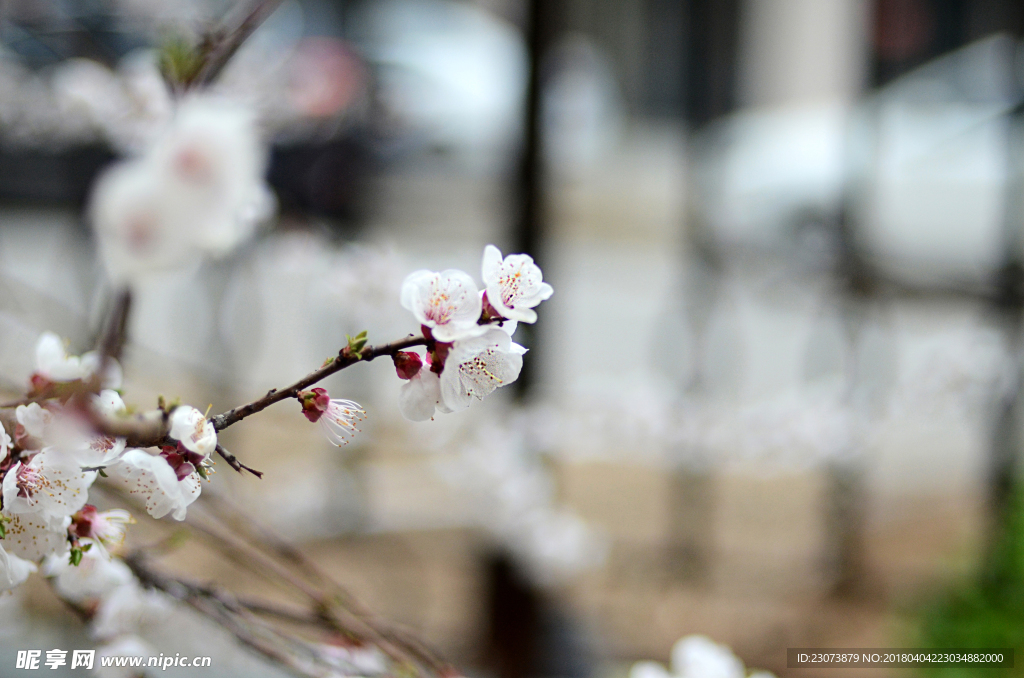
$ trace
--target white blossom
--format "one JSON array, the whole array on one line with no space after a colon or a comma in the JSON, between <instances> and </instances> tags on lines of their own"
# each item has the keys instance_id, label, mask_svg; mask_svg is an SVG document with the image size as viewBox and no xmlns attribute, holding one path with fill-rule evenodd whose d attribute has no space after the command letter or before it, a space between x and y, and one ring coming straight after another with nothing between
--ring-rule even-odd
<instances>
[{"instance_id":1,"label":"white blossom","mask_svg":"<svg viewBox=\"0 0 1024 678\"><path fill-rule=\"evenodd\" d=\"M181 225L192 227L192 236L201 250L219 256L225 254L250 235L257 221L267 215L272 201L262 179L266 161L266 152L259 138L252 113L246 108L222 98L208 95L193 95L181 102L170 126L157 140L147 157L156 166L163 181L163 189L173 200L192 209L199 223Z\"/></svg>"},{"instance_id":2,"label":"white blossom","mask_svg":"<svg viewBox=\"0 0 1024 678\"><path fill-rule=\"evenodd\" d=\"M671 657L671 672L658 662L644 661L633 663L628 678L744 678L747 674L743 663L728 647L715 643L703 635L692 635L679 639L672 648ZM748 678L774 678L773 674L764 670L752 672Z\"/></svg>"},{"instance_id":3,"label":"white blossom","mask_svg":"<svg viewBox=\"0 0 1024 678\"><path fill-rule=\"evenodd\" d=\"M216 97L196 95L182 101L165 130L141 156L118 164L103 175L94 187L90 205L90 217L108 273L115 281L128 282L160 272L197 266L205 255L224 256L250 235L258 222L270 215L275 201L262 179L266 154L248 110Z\"/></svg>"},{"instance_id":4,"label":"white blossom","mask_svg":"<svg viewBox=\"0 0 1024 678\"><path fill-rule=\"evenodd\" d=\"M0 544L11 554L30 561L37 562L50 555L66 553L69 549L67 527L71 521L70 517L58 518L48 518L38 513L9 513L5 511L3 515L5 522L5 535Z\"/></svg>"},{"instance_id":5,"label":"white blossom","mask_svg":"<svg viewBox=\"0 0 1024 678\"><path fill-rule=\"evenodd\" d=\"M484 251L482 267L482 276L488 301L494 309L504 317L509 319L531 323L536 322L537 316L533 308L552 295L554 289L547 283L543 282L542 272L529 255L523 254L508 255L503 259L500 250L492 245L487 245Z\"/></svg>"},{"instance_id":6,"label":"white blossom","mask_svg":"<svg viewBox=\"0 0 1024 678\"><path fill-rule=\"evenodd\" d=\"M442 398L446 406L454 412L467 408L474 398L481 399L500 387L512 383L518 378L526 349L512 341L507 333L497 328L490 328L484 335L455 342L446 359L440 381Z\"/></svg>"},{"instance_id":7,"label":"white blossom","mask_svg":"<svg viewBox=\"0 0 1024 678\"><path fill-rule=\"evenodd\" d=\"M744 678L745 673L744 665L732 652L728 647L715 643L705 636L693 635L681 639L673 646L671 654L671 665L673 673L680 678Z\"/></svg>"},{"instance_id":8,"label":"white blossom","mask_svg":"<svg viewBox=\"0 0 1024 678\"><path fill-rule=\"evenodd\" d=\"M441 384L440 377L430 369L428 365L424 365L419 371L402 385L399 392L398 402L399 410L405 418L411 421L426 421L432 418L436 410L446 414L452 412L444 403L441 396Z\"/></svg>"},{"instance_id":9,"label":"white blossom","mask_svg":"<svg viewBox=\"0 0 1024 678\"><path fill-rule=\"evenodd\" d=\"M355 425L365 418L365 412L355 401L340 399L332 399L327 409L317 422L330 442L336 446L345 445L359 430Z\"/></svg>"},{"instance_id":10,"label":"white blossom","mask_svg":"<svg viewBox=\"0 0 1024 678\"><path fill-rule=\"evenodd\" d=\"M123 543L126 535L126 525L136 523L129 512L123 509L113 509L103 512L98 512L94 506L88 504L73 516L74 521L72 529L77 536L85 542L92 544L100 553L109 558L108 547L118 547Z\"/></svg>"},{"instance_id":11,"label":"white blossom","mask_svg":"<svg viewBox=\"0 0 1024 678\"><path fill-rule=\"evenodd\" d=\"M114 463L124 451L126 443L125 439L107 435L97 435L92 425L74 409L65 409L51 405L52 410L26 411L24 418L31 422L34 430L42 429L35 434L49 447L75 462L84 469L98 469ZM115 391L107 389L90 396L95 410L105 418L113 418L124 412L126 408L119 394ZM32 433L26 425L26 432Z\"/></svg>"},{"instance_id":12,"label":"white blossom","mask_svg":"<svg viewBox=\"0 0 1024 678\"><path fill-rule=\"evenodd\" d=\"M169 435L180 442L186 449L199 455L205 460L209 458L215 450L217 445L217 435L214 426L198 409L188 406L178 406L172 413L170 417L170 430Z\"/></svg>"},{"instance_id":13,"label":"white blossom","mask_svg":"<svg viewBox=\"0 0 1024 678\"><path fill-rule=\"evenodd\" d=\"M61 597L71 601L83 603L102 599L121 587L135 584L135 577L126 564L118 559L108 559L94 548L83 552L81 562L76 566L70 564L67 556L51 556L43 562L43 574L53 578L54 589Z\"/></svg>"},{"instance_id":14,"label":"white blossom","mask_svg":"<svg viewBox=\"0 0 1024 678\"><path fill-rule=\"evenodd\" d=\"M100 367L100 355L94 351L85 353L81 357L68 354L63 340L53 332L44 332L36 343L36 373L51 382L63 382L90 379ZM115 389L120 387L122 378L120 367L116 361L110 360L101 384L103 388Z\"/></svg>"},{"instance_id":15,"label":"white blossom","mask_svg":"<svg viewBox=\"0 0 1024 678\"><path fill-rule=\"evenodd\" d=\"M0 462L2 462L6 459L10 452L12 444L12 440L4 427L0 424Z\"/></svg>"},{"instance_id":16,"label":"white blossom","mask_svg":"<svg viewBox=\"0 0 1024 678\"><path fill-rule=\"evenodd\" d=\"M4 547L0 543L0 591L6 591L18 586L26 580L30 573L36 571L37 567L35 564L5 551Z\"/></svg>"},{"instance_id":17,"label":"white blossom","mask_svg":"<svg viewBox=\"0 0 1024 678\"><path fill-rule=\"evenodd\" d=\"M134 579L132 582L115 588L102 598L91 624L91 632L94 637L100 639L114 638L127 633L138 632L141 628L157 626L170 615L172 608L171 600L164 594L158 591L143 589Z\"/></svg>"},{"instance_id":18,"label":"white blossom","mask_svg":"<svg viewBox=\"0 0 1024 678\"><path fill-rule=\"evenodd\" d=\"M420 324L430 328L433 338L442 342L451 342L461 338L477 336L486 331L486 327L478 325L482 308L478 288L470 276L462 271L452 269L439 272L425 270L415 271L407 276L402 285L400 301L402 306L411 312Z\"/></svg>"},{"instance_id":19,"label":"white blossom","mask_svg":"<svg viewBox=\"0 0 1024 678\"><path fill-rule=\"evenodd\" d=\"M20 461L9 470L3 480L3 499L4 511L12 513L39 513L48 518L62 518L79 510L87 501L89 488L97 475L95 471L83 471L79 465L59 451L52 448L47 448L36 454L28 462Z\"/></svg>"},{"instance_id":20,"label":"white blossom","mask_svg":"<svg viewBox=\"0 0 1024 678\"><path fill-rule=\"evenodd\" d=\"M629 678L671 678L671 675L663 665L657 662L651 661L640 661L633 664L629 673Z\"/></svg>"},{"instance_id":21,"label":"white blossom","mask_svg":"<svg viewBox=\"0 0 1024 678\"><path fill-rule=\"evenodd\" d=\"M160 456L151 455L141 449L128 449L117 463L105 470L113 482L122 484L128 493L144 501L147 512L153 517L158 519L170 514L175 520L184 520L187 508L199 495L201 491L200 481L197 473L192 473L179 481L175 472L167 460Z\"/></svg>"},{"instance_id":22,"label":"white blossom","mask_svg":"<svg viewBox=\"0 0 1024 678\"><path fill-rule=\"evenodd\" d=\"M108 643L97 648L94 664L94 675L98 678L140 678L138 677L155 675L149 671L141 672L138 667L118 666L112 662L110 666L103 666L103 659L109 657L139 657L145 659L155 654L153 649L137 636L133 635L125 635L117 638Z\"/></svg>"}]
</instances>

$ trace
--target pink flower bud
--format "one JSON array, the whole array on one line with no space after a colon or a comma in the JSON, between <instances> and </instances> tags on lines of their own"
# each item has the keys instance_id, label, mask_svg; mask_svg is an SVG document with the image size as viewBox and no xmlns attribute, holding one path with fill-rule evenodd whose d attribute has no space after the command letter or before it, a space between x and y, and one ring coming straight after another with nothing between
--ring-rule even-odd
<instances>
[{"instance_id":1,"label":"pink flower bud","mask_svg":"<svg viewBox=\"0 0 1024 678\"><path fill-rule=\"evenodd\" d=\"M422 360L417 353L400 351L393 358L398 377L405 380L413 378L420 370L422 366Z\"/></svg>"},{"instance_id":2,"label":"pink flower bud","mask_svg":"<svg viewBox=\"0 0 1024 678\"><path fill-rule=\"evenodd\" d=\"M94 525L97 519L97 510L95 506L87 504L72 516L72 523L69 529L72 533L80 538L93 538L95 535Z\"/></svg>"},{"instance_id":3,"label":"pink flower bud","mask_svg":"<svg viewBox=\"0 0 1024 678\"><path fill-rule=\"evenodd\" d=\"M326 389L317 387L307 391L301 391L297 395L303 409L303 413L310 422L317 423L330 406L330 397Z\"/></svg>"},{"instance_id":4,"label":"pink flower bud","mask_svg":"<svg viewBox=\"0 0 1024 678\"><path fill-rule=\"evenodd\" d=\"M197 470L195 465L188 461L184 456L173 450L173 448L165 447L161 455L168 463L175 472L177 479L180 481L188 477Z\"/></svg>"}]
</instances>

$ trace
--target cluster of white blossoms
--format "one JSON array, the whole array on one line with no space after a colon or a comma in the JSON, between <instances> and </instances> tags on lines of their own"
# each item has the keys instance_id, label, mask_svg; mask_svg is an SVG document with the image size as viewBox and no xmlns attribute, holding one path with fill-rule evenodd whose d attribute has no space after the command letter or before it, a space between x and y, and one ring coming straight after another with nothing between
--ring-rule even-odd
<instances>
[{"instance_id":1,"label":"cluster of white blossoms","mask_svg":"<svg viewBox=\"0 0 1024 678\"><path fill-rule=\"evenodd\" d=\"M115 283L129 283L156 273L193 267L207 256L224 256L251 235L257 224L270 215L275 205L272 194L263 179L267 156L251 111L228 100L208 94L193 94L179 101L165 129L139 155L116 164L100 178L94 188L90 206L90 218L108 274Z\"/></svg>"},{"instance_id":2,"label":"cluster of white blossoms","mask_svg":"<svg viewBox=\"0 0 1024 678\"><path fill-rule=\"evenodd\" d=\"M200 495L200 477L205 475L209 459L217 445L216 430L199 410L180 405L169 412L169 441L157 454L126 446L126 439L97 433L90 416L113 420L125 415L127 409L116 388L120 387L120 369L113 360L104 365L98 354L68 355L59 336L45 332L36 345L36 370L31 377L30 402L16 407L14 437L0 426L0 474L2 494L0 512L0 590L8 590L22 583L46 558L49 573L56 572L54 562L81 564L85 556L110 561L110 552L124 541L125 525L134 521L126 510L99 511L88 503L90 488L101 473L143 503L148 513L157 519L167 515L182 521L189 505ZM82 386L97 381L102 388L97 394Z\"/></svg>"},{"instance_id":3,"label":"cluster of white blossoms","mask_svg":"<svg viewBox=\"0 0 1024 678\"><path fill-rule=\"evenodd\" d=\"M629 678L774 678L774 675L766 671L753 671L748 675L743 663L728 647L716 643L705 636L693 635L679 639L672 648L669 670L658 662L644 661L635 663L630 670Z\"/></svg>"},{"instance_id":4,"label":"cluster of white blossoms","mask_svg":"<svg viewBox=\"0 0 1024 678\"><path fill-rule=\"evenodd\" d=\"M399 407L404 416L413 421L424 421L432 418L436 411L447 413L466 409L474 398L481 399L500 387L510 384L518 378L526 349L511 340L519 321L534 323L537 318L534 308L552 295L552 287L543 281L541 270L527 254L514 254L503 258L497 247L488 244L484 252L482 268L483 290L479 290L471 276L460 270L431 271L421 270L409 274L403 283L400 298L402 306L411 312L420 324L427 343L425 356L409 351L399 352L394 359L399 377L406 380L399 397Z\"/></svg>"}]
</instances>

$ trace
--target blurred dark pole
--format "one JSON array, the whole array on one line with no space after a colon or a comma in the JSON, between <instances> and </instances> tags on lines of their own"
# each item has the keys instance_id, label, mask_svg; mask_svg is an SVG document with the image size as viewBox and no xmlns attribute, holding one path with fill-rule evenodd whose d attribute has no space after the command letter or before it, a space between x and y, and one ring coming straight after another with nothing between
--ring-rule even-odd
<instances>
[{"instance_id":1,"label":"blurred dark pole","mask_svg":"<svg viewBox=\"0 0 1024 678\"><path fill-rule=\"evenodd\" d=\"M541 603L540 594L532 584L520 574L509 556L502 553L495 553L486 561L486 573L488 585L487 612L489 623L486 653L488 661L497 678L527 678L536 674L539 659Z\"/></svg>"},{"instance_id":2,"label":"blurred dark pole","mask_svg":"<svg viewBox=\"0 0 1024 678\"><path fill-rule=\"evenodd\" d=\"M684 102L686 120L695 128L732 111L736 101L736 72L740 8L740 0L687 0L686 7L684 47L686 51L686 76Z\"/></svg>"},{"instance_id":3,"label":"blurred dark pole","mask_svg":"<svg viewBox=\"0 0 1024 678\"><path fill-rule=\"evenodd\" d=\"M1020 230L1024 224L1024 196L1021 192L1024 187L1024 103L1020 103L1011 115L1010 136L1007 150L1009 174L1003 227L1006 259L996 281L995 311L1007 340L1013 361L1012 388L997 404L998 409L991 443L987 483L988 505L990 516L988 561L986 565L990 568L997 564L999 544L1012 518L1010 514L1012 496L1018 481L1018 467L1021 450L1022 412L1022 348L1021 344L1024 327L1024 239ZM1018 99L1021 94L1019 86L1011 82L1010 86L1016 85ZM1015 72L1011 65L1008 74ZM1017 49L1018 60L1021 50Z\"/></svg>"},{"instance_id":4,"label":"blurred dark pole","mask_svg":"<svg viewBox=\"0 0 1024 678\"><path fill-rule=\"evenodd\" d=\"M553 42L561 17L559 0L529 0L527 4L525 35L528 50L529 72L524 114L525 118L523 146L516 175L515 197L516 215L511 239L513 252L528 253L543 268L543 241L546 228L545 176L542 120L542 61ZM519 379L514 384L516 396L521 399L527 397L533 384L536 356L535 352L530 360L525 360ZM533 350L536 345L533 325L522 323L519 327L520 341Z\"/></svg>"}]
</instances>

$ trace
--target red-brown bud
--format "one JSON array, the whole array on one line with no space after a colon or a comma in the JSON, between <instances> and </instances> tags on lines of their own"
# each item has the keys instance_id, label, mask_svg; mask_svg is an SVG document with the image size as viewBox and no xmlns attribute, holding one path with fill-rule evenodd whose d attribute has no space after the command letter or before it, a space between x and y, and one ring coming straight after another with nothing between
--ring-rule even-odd
<instances>
[{"instance_id":1,"label":"red-brown bud","mask_svg":"<svg viewBox=\"0 0 1024 678\"><path fill-rule=\"evenodd\" d=\"M422 366L422 359L417 353L401 351L395 354L393 358L398 377L405 380L411 379L418 374Z\"/></svg>"}]
</instances>

